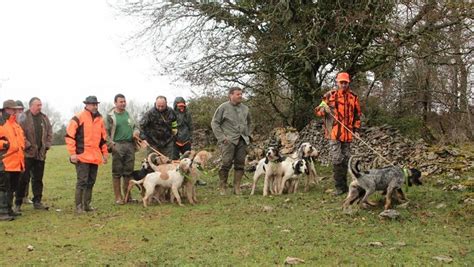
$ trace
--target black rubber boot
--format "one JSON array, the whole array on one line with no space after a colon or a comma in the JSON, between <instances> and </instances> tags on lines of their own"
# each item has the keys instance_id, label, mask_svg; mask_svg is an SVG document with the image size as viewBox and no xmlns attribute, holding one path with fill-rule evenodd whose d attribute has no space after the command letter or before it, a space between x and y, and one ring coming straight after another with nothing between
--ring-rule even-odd
<instances>
[{"instance_id":1,"label":"black rubber boot","mask_svg":"<svg viewBox=\"0 0 474 267\"><path fill-rule=\"evenodd\" d=\"M84 191L85 190L76 188L75 195L75 203L76 213L79 214L83 213L84 212L83 203L83 199Z\"/></svg>"},{"instance_id":2,"label":"black rubber boot","mask_svg":"<svg viewBox=\"0 0 474 267\"><path fill-rule=\"evenodd\" d=\"M348 192L347 179L347 167L342 163L340 164L334 164L333 167L333 177L335 184L335 190L334 194L337 195L341 195Z\"/></svg>"},{"instance_id":3,"label":"black rubber boot","mask_svg":"<svg viewBox=\"0 0 474 267\"><path fill-rule=\"evenodd\" d=\"M83 198L84 210L84 211L88 212L92 212L95 211L95 208L91 207L92 193L92 188L87 188L84 192Z\"/></svg>"},{"instance_id":4,"label":"black rubber boot","mask_svg":"<svg viewBox=\"0 0 474 267\"><path fill-rule=\"evenodd\" d=\"M12 217L9 213L8 198L7 192L3 191L0 191L0 221L10 221L15 219L13 215Z\"/></svg>"}]
</instances>

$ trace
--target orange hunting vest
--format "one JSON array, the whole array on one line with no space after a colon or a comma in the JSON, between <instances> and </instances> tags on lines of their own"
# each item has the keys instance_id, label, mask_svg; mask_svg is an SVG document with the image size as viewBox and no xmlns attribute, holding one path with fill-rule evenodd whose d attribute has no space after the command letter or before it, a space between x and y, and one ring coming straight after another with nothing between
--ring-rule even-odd
<instances>
[{"instance_id":1,"label":"orange hunting vest","mask_svg":"<svg viewBox=\"0 0 474 267\"><path fill-rule=\"evenodd\" d=\"M328 92L323 96L323 100L330 108L335 118L344 124L350 131L358 130L361 125L360 119L361 115L360 104L357 96L351 91L345 92L341 89L337 90L332 90ZM316 106L315 111L316 116L324 117L325 137L331 140L338 140L342 142L352 142L352 134L346 129L330 115L325 113L322 108Z\"/></svg>"},{"instance_id":2,"label":"orange hunting vest","mask_svg":"<svg viewBox=\"0 0 474 267\"><path fill-rule=\"evenodd\" d=\"M102 156L106 156L108 155L106 143L106 132L104 122L102 117L99 113L93 118L92 113L87 110L83 110L77 114L71 119L66 131L66 139L67 149L70 155L76 154L80 162L87 163L96 164L98 165L102 163Z\"/></svg>"}]
</instances>

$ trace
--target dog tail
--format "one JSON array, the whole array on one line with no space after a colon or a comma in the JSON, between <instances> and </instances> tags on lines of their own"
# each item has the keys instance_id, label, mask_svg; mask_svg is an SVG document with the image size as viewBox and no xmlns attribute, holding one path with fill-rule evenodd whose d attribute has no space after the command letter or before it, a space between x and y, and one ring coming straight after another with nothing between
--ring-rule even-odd
<instances>
[{"instance_id":1,"label":"dog tail","mask_svg":"<svg viewBox=\"0 0 474 267\"><path fill-rule=\"evenodd\" d=\"M131 183L132 183L136 185L142 185L145 179L144 178L139 180L138 181L134 180L133 179L128 182Z\"/></svg>"},{"instance_id":2,"label":"dog tail","mask_svg":"<svg viewBox=\"0 0 474 267\"><path fill-rule=\"evenodd\" d=\"M352 164L353 158L355 157L351 156L348 162L348 170L351 175L356 178L356 179L361 177L360 171L359 168L360 161L358 159L355 164L355 165Z\"/></svg>"}]
</instances>

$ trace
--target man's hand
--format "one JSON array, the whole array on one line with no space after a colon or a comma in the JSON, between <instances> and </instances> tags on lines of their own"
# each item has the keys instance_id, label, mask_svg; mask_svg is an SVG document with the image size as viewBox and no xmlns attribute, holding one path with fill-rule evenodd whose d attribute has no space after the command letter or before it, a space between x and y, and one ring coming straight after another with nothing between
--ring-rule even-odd
<instances>
[{"instance_id":1,"label":"man's hand","mask_svg":"<svg viewBox=\"0 0 474 267\"><path fill-rule=\"evenodd\" d=\"M102 155L104 156L102 156L103 164L107 164L108 161L107 156Z\"/></svg>"},{"instance_id":2,"label":"man's hand","mask_svg":"<svg viewBox=\"0 0 474 267\"><path fill-rule=\"evenodd\" d=\"M135 131L134 133L133 131L133 139L138 140L140 139L139 135L140 135L139 131Z\"/></svg>"},{"instance_id":3,"label":"man's hand","mask_svg":"<svg viewBox=\"0 0 474 267\"><path fill-rule=\"evenodd\" d=\"M76 164L74 163L78 163L78 159L76 154L74 154L70 156L70 162Z\"/></svg>"},{"instance_id":4,"label":"man's hand","mask_svg":"<svg viewBox=\"0 0 474 267\"><path fill-rule=\"evenodd\" d=\"M325 101L322 101L319 106L320 107L324 110L325 113L331 113L331 109L330 108Z\"/></svg>"}]
</instances>

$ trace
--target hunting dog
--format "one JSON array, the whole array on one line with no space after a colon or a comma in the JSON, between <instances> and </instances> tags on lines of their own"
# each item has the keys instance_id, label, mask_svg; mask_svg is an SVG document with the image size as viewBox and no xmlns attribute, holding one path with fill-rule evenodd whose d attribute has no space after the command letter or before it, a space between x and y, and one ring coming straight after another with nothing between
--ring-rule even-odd
<instances>
[{"instance_id":1,"label":"hunting dog","mask_svg":"<svg viewBox=\"0 0 474 267\"><path fill-rule=\"evenodd\" d=\"M319 152L308 142L304 142L299 146L298 151L298 158L303 159L305 160L308 171L307 178L305 181L304 191L306 192L308 191L311 184L315 184L318 182L316 170L314 164L314 162L315 158L319 156Z\"/></svg>"},{"instance_id":2,"label":"hunting dog","mask_svg":"<svg viewBox=\"0 0 474 267\"><path fill-rule=\"evenodd\" d=\"M352 163L353 157L350 157L348 164L348 170L353 179L350 186L348 195L344 201L343 206L344 209L350 205L357 201L362 205L367 204L374 207L376 204L368 201L368 197L376 191L382 191L386 192L384 209L386 210L391 208L392 196L402 200L407 200L402 190L402 187L405 182L410 186L414 185L422 185L421 179L421 172L415 168L409 169L392 166L379 169L369 169L371 170L361 172L358 167L360 162L358 160L353 167Z\"/></svg>"},{"instance_id":3,"label":"hunting dog","mask_svg":"<svg viewBox=\"0 0 474 267\"><path fill-rule=\"evenodd\" d=\"M305 174L309 175L309 169L304 159L299 159L295 161L290 160L286 160L281 163L281 167L283 171L281 182L278 194L282 194L285 190L289 193L296 193L299 181L298 181L301 174Z\"/></svg>"},{"instance_id":4,"label":"hunting dog","mask_svg":"<svg viewBox=\"0 0 474 267\"><path fill-rule=\"evenodd\" d=\"M190 158L185 158L179 161L179 165L175 168L170 170L168 166L159 166L159 170L148 174L143 179L139 181L131 180L131 183L138 184L142 184L145 189L145 193L143 199L143 203L144 207L147 207L150 197L154 194L156 185L157 186L171 189L171 202L173 202L173 198L176 198L178 205L183 206L178 190L181 186L186 178L190 175L192 167L193 162Z\"/></svg>"},{"instance_id":5,"label":"hunting dog","mask_svg":"<svg viewBox=\"0 0 474 267\"><path fill-rule=\"evenodd\" d=\"M194 161L196 155L191 152L188 152L183 155L182 159L186 158L191 160L193 163L191 168L190 173L186 178L180 188L182 193L181 195L185 196L190 204L194 205L198 202L197 197L195 183L198 178L199 174L197 167ZM180 160L174 160L168 163L163 163L159 165L155 165L152 160L150 163L151 167L156 170L161 172L165 171L172 170L178 167L180 163ZM158 197L162 197L163 200L165 200L165 196L169 195L171 203L173 203L173 198L171 198L171 194L169 193L169 189L159 188L158 193Z\"/></svg>"},{"instance_id":6,"label":"hunting dog","mask_svg":"<svg viewBox=\"0 0 474 267\"><path fill-rule=\"evenodd\" d=\"M148 174L154 171L148 163L148 162L147 158L144 158L141 163L141 169L139 170L134 170L131 174L132 179L136 181L138 181L142 179ZM129 183L125 196L126 203L128 200L130 195L130 191L133 186L134 185L129 182ZM142 185L140 184L141 185L136 185L139 189L142 196L143 198L144 193L144 189Z\"/></svg>"},{"instance_id":7,"label":"hunting dog","mask_svg":"<svg viewBox=\"0 0 474 267\"><path fill-rule=\"evenodd\" d=\"M135 181L139 181L143 179L146 175L155 171L158 171L158 165L166 164L163 158L163 157L156 153L150 153L147 157L142 160L141 165L141 169L139 170L134 170L131 175L131 176ZM135 186L137 186L140 191L140 193L143 199L145 191L142 185L143 184L137 184L130 181L129 182L128 187L125 195L125 199L128 200L130 195L131 190L135 184ZM155 161L159 164L157 165L153 163ZM158 200L158 195L157 193L157 197L154 198Z\"/></svg>"},{"instance_id":8,"label":"hunting dog","mask_svg":"<svg viewBox=\"0 0 474 267\"><path fill-rule=\"evenodd\" d=\"M291 173L294 172L292 164L295 160L289 157L285 157L281 155L277 147L269 147L265 154L265 158L260 160L257 165L257 167L253 177L253 182L252 186L251 195L253 195L255 191L256 185L260 177L265 173L263 193L263 196L267 196L269 194L279 194L283 176L287 173Z\"/></svg>"},{"instance_id":9,"label":"hunting dog","mask_svg":"<svg viewBox=\"0 0 474 267\"><path fill-rule=\"evenodd\" d=\"M263 159L259 160L255 170L253 178L253 182L251 191L250 195L254 195L255 189L256 189L256 185L260 177L265 174L267 162L268 162L266 158L261 158Z\"/></svg>"}]
</instances>

